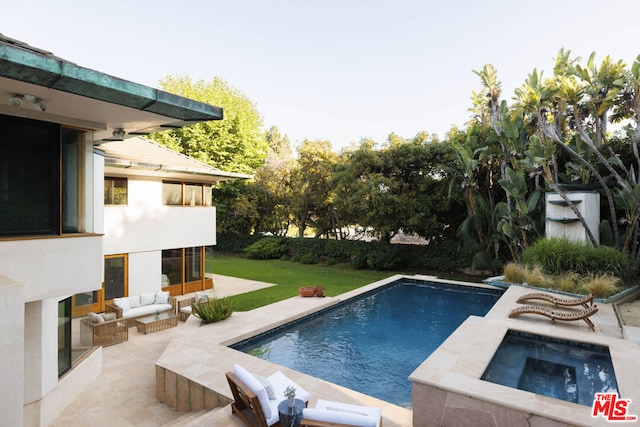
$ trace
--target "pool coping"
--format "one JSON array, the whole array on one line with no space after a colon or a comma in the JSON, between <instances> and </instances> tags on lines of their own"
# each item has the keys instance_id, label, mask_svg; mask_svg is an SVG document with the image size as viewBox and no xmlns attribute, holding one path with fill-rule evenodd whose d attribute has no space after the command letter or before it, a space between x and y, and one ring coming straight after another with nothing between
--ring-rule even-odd
<instances>
[{"instance_id":1,"label":"pool coping","mask_svg":"<svg viewBox=\"0 0 640 427\"><path fill-rule=\"evenodd\" d=\"M200 327L200 321L192 316L185 323L181 336L171 341L156 363L156 374L161 370L169 371L189 382L214 391L230 401L232 397L224 373L233 369L235 363L241 364L250 371L267 376L278 370L291 378L312 395L309 407L313 407L317 399L337 400L348 403L381 407L385 427L402 427L415 425L440 425L436 413L453 401L443 402L440 408L432 406L426 409L416 405L417 387L426 386L445 392L469 397L480 403L486 402L569 425L595 425L590 410L585 406L546 397L479 380L508 329L609 346L621 394L633 400L628 413L640 415L640 378L635 365L640 358L640 344L624 340L617 317L611 305L600 304L601 310L593 319L598 331L592 334L585 324L559 322L553 326L546 318L538 319L527 315L513 320L508 318L508 312L518 304L514 301L527 289L514 287L508 289L485 317L470 317L426 360L408 377L413 383L413 411L246 354L227 346L348 300L402 279L412 279L497 289L492 285L439 279L433 276L415 275L395 275L334 297L318 298L295 297L247 312L238 312L224 321ZM423 424L422 415L428 416L429 420Z\"/></svg>"},{"instance_id":2,"label":"pool coping","mask_svg":"<svg viewBox=\"0 0 640 427\"><path fill-rule=\"evenodd\" d=\"M428 358L410 376L416 391L416 384L426 386L422 391L433 401L439 401L441 408L436 415L433 403L429 406L430 414L446 424L447 417L457 419L463 411L468 416L473 412L476 421L490 412L500 412L495 408L504 408L504 413L500 416L509 417L514 426L514 413L522 419L536 418L565 425L576 425L593 426L607 423L602 417L592 418L592 408L492 383L480 379L508 330L512 330L605 346L609 348L621 397L632 400L627 410L629 414L640 415L640 373L636 366L640 356L640 344L623 339L622 331L612 304L599 304L599 312L591 318L596 325L596 333L591 332L584 322L558 322L554 325L546 318L539 316L522 316L512 319L508 318L509 311L518 305L516 299L531 290L520 287L510 287L485 317L471 316ZM414 411L423 411L416 404L416 397L414 393ZM477 402L472 407L468 406L469 399Z\"/></svg>"},{"instance_id":3,"label":"pool coping","mask_svg":"<svg viewBox=\"0 0 640 427\"><path fill-rule=\"evenodd\" d=\"M251 372L267 376L279 370L296 382L312 396L308 406L313 407L318 399L332 400L360 405L381 407L384 427L407 427L413 425L411 409L404 408L390 403L255 357L233 349L228 346L306 316L405 278L414 278L415 276L395 275L337 296L320 298L313 297L305 298L298 296L246 312L237 312L224 321L200 327L200 321L192 316L183 325L184 333L170 342L156 362L156 396L163 393L159 372L169 372L183 380L189 388L193 384L211 391L218 395L224 404L233 399L224 373L233 370L234 363L240 364ZM428 280L438 280L429 276Z\"/></svg>"}]
</instances>

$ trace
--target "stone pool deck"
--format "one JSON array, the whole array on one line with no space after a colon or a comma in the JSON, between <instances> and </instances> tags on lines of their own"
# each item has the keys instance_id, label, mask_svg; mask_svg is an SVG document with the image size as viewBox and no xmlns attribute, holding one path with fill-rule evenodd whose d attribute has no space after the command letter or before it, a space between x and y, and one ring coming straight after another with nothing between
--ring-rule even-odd
<instances>
[{"instance_id":1,"label":"stone pool deck","mask_svg":"<svg viewBox=\"0 0 640 427\"><path fill-rule=\"evenodd\" d=\"M230 349L226 345L325 307L396 280L401 276L395 276L349 293L332 298L293 298L246 313L237 313L220 323L203 326L194 317L174 328L148 335L139 334L131 328L128 342L98 350L102 353L102 374L63 411L52 426L57 427L144 426L198 426L239 427L244 426L227 405L213 411L201 410L182 413L170 405L159 402L156 396L161 393L156 376L176 375L175 406L185 405L184 392L197 383L216 393L205 396L210 401L216 398L222 406L231 396L224 375L237 362L251 370L268 375L277 370L283 371L312 394L311 407L318 398L382 407L384 427L447 425L518 425L523 416L514 417L510 411L527 414L524 425L548 425L549 419L541 418L536 414L553 414L553 426L569 425L598 425L599 421L588 417L589 408L485 382L478 379L508 328L571 339L608 345L611 349L622 397L632 399L631 414L640 414L640 382L636 365L640 357L640 344L622 339L622 330L611 305L600 304L600 310L592 319L596 325L596 333L592 333L583 322L550 324L547 318L530 316L508 319L507 314L524 288L512 287L485 318L472 317L411 375L414 385L414 412ZM217 276L214 280L217 295L222 296L249 291L271 285L265 283ZM418 279L433 280L430 276L411 276ZM328 354L327 363L334 363Z\"/></svg>"}]
</instances>

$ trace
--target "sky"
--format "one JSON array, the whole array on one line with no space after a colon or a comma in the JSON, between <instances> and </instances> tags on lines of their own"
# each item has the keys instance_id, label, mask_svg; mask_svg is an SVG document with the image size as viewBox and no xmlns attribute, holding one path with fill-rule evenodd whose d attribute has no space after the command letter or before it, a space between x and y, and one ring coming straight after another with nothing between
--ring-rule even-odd
<instances>
[{"instance_id":1,"label":"sky","mask_svg":"<svg viewBox=\"0 0 640 427\"><path fill-rule=\"evenodd\" d=\"M155 88L167 75L188 75L192 80L222 78L249 98L262 116L265 130L275 125L295 146L305 139L330 141L335 150L354 145L365 137L383 143L391 132L408 139L423 131L443 137L453 125L463 128L470 117L471 93L482 89L479 77L472 72L492 63L502 84L502 98L510 102L514 91L536 67L550 77L554 58L562 47L584 60L595 50L597 62L607 55L630 64L640 53L640 0L538 0L531 2L492 0L478 1L390 0L267 0L113 0L100 2L88 0L20 0L3 5L0 32L85 67Z\"/></svg>"}]
</instances>

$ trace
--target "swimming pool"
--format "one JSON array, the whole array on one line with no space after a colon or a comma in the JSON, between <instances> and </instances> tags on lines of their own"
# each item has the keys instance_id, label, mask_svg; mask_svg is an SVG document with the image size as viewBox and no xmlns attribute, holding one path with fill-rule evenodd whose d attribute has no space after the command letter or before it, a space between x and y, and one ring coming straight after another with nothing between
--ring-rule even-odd
<instances>
[{"instance_id":1,"label":"swimming pool","mask_svg":"<svg viewBox=\"0 0 640 427\"><path fill-rule=\"evenodd\" d=\"M482 377L483 380L591 407L596 393L619 393L609 349L603 346L566 340L509 330Z\"/></svg>"},{"instance_id":2,"label":"swimming pool","mask_svg":"<svg viewBox=\"0 0 640 427\"><path fill-rule=\"evenodd\" d=\"M411 407L411 383L407 377L470 315L484 316L501 296L503 290L403 279L303 319L236 344L232 348L381 399L400 406Z\"/></svg>"}]
</instances>

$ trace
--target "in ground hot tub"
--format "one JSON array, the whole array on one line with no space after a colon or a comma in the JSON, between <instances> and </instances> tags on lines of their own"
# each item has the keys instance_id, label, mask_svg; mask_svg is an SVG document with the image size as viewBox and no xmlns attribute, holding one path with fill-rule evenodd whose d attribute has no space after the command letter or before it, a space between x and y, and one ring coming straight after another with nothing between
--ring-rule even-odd
<instances>
[{"instance_id":1,"label":"in ground hot tub","mask_svg":"<svg viewBox=\"0 0 640 427\"><path fill-rule=\"evenodd\" d=\"M618 387L608 347L554 338L509 330L481 378L483 380L587 406L592 406L596 393L618 393Z\"/></svg>"}]
</instances>

